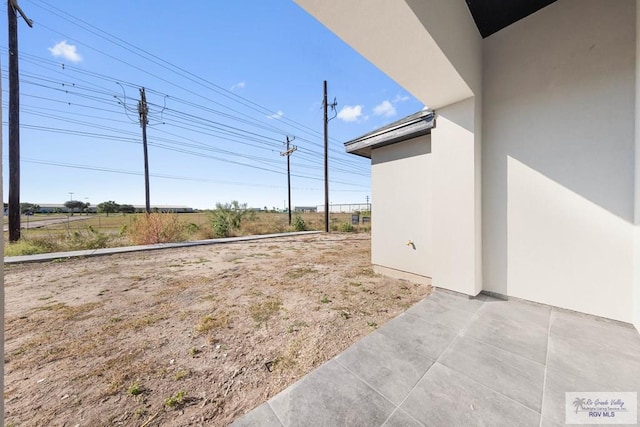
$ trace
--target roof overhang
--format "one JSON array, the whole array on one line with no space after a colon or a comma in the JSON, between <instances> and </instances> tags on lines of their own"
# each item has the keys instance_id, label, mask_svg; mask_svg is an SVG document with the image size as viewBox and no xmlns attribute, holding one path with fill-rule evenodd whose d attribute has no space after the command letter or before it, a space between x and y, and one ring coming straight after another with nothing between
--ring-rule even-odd
<instances>
[{"instance_id":1,"label":"roof overhang","mask_svg":"<svg viewBox=\"0 0 640 427\"><path fill-rule=\"evenodd\" d=\"M435 119L434 112L430 110L423 110L369 133L345 143L345 148L348 153L370 158L372 149L379 148L431 133L431 129L435 126Z\"/></svg>"},{"instance_id":2,"label":"roof overhang","mask_svg":"<svg viewBox=\"0 0 640 427\"><path fill-rule=\"evenodd\" d=\"M438 109L482 94L482 39L552 3L554 0L332 0L293 0L299 5L429 108Z\"/></svg>"}]
</instances>

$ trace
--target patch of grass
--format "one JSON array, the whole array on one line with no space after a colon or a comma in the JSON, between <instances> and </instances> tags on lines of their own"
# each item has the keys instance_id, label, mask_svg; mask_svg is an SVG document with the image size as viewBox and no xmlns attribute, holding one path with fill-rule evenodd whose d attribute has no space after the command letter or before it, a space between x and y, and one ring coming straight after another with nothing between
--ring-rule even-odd
<instances>
[{"instance_id":1,"label":"patch of grass","mask_svg":"<svg viewBox=\"0 0 640 427\"><path fill-rule=\"evenodd\" d=\"M321 298L320 302L324 304L330 303L331 301L326 294Z\"/></svg>"},{"instance_id":2,"label":"patch of grass","mask_svg":"<svg viewBox=\"0 0 640 427\"><path fill-rule=\"evenodd\" d=\"M354 228L352 224L350 223L340 223L338 226L338 230L341 232L353 232L354 230Z\"/></svg>"},{"instance_id":3,"label":"patch of grass","mask_svg":"<svg viewBox=\"0 0 640 427\"><path fill-rule=\"evenodd\" d=\"M194 358L202 351L194 347L190 347L189 352L190 356L193 358Z\"/></svg>"},{"instance_id":4,"label":"patch of grass","mask_svg":"<svg viewBox=\"0 0 640 427\"><path fill-rule=\"evenodd\" d=\"M286 351L276 358L273 365L275 369L276 368L283 370L292 368L297 365L299 356L304 346L305 337L300 337L291 341Z\"/></svg>"},{"instance_id":5,"label":"patch of grass","mask_svg":"<svg viewBox=\"0 0 640 427\"><path fill-rule=\"evenodd\" d=\"M296 321L287 327L287 332L290 333L296 332L301 330L301 328L306 327L308 327L308 323L304 321Z\"/></svg>"},{"instance_id":6,"label":"patch of grass","mask_svg":"<svg viewBox=\"0 0 640 427\"><path fill-rule=\"evenodd\" d=\"M229 317L227 313L219 313L214 316L212 315L206 315L200 318L199 324L197 325L196 330L201 333L206 333L216 329L227 327L229 323Z\"/></svg>"},{"instance_id":7,"label":"patch of grass","mask_svg":"<svg viewBox=\"0 0 640 427\"><path fill-rule=\"evenodd\" d=\"M372 328L376 329L378 326L376 322L374 321L367 321L367 325Z\"/></svg>"},{"instance_id":8,"label":"patch of grass","mask_svg":"<svg viewBox=\"0 0 640 427\"><path fill-rule=\"evenodd\" d=\"M146 416L148 412L146 408L142 407L138 407L134 412L134 413L138 418L142 418Z\"/></svg>"},{"instance_id":9,"label":"patch of grass","mask_svg":"<svg viewBox=\"0 0 640 427\"><path fill-rule=\"evenodd\" d=\"M87 313L102 305L102 303L95 302L91 303L87 303L76 306L69 306L64 303L59 302L39 307L32 309L35 311L53 311L60 312L65 320L81 320L80 318L82 315Z\"/></svg>"},{"instance_id":10,"label":"patch of grass","mask_svg":"<svg viewBox=\"0 0 640 427\"><path fill-rule=\"evenodd\" d=\"M134 396L141 395L139 394L143 393L143 388L140 386L139 381L135 381L128 389L128 393Z\"/></svg>"},{"instance_id":11,"label":"patch of grass","mask_svg":"<svg viewBox=\"0 0 640 427\"><path fill-rule=\"evenodd\" d=\"M114 317L110 318L108 324L103 326L103 330L111 334L115 334L127 331L133 331L138 332L156 323L166 319L168 311L163 309L158 312L150 312L124 320L119 317Z\"/></svg>"},{"instance_id":12,"label":"patch of grass","mask_svg":"<svg viewBox=\"0 0 640 427\"><path fill-rule=\"evenodd\" d=\"M58 239L54 239L46 236L40 238L28 239L23 238L16 242L5 244L4 252L4 256L15 256L32 255L46 253L55 252L60 250L60 245Z\"/></svg>"},{"instance_id":13,"label":"patch of grass","mask_svg":"<svg viewBox=\"0 0 640 427\"><path fill-rule=\"evenodd\" d=\"M250 314L254 321L260 324L268 320L280 310L282 303L279 299L269 299L264 301L257 303L252 304L249 309Z\"/></svg>"},{"instance_id":14,"label":"patch of grass","mask_svg":"<svg viewBox=\"0 0 640 427\"><path fill-rule=\"evenodd\" d=\"M284 276L290 279L297 279L302 277L306 275L315 273L316 271L315 269L306 267L307 268L300 268L289 270Z\"/></svg>"},{"instance_id":15,"label":"patch of grass","mask_svg":"<svg viewBox=\"0 0 640 427\"><path fill-rule=\"evenodd\" d=\"M187 369L185 369L183 370L177 371L174 376L174 379L178 381L188 377L191 375L191 371Z\"/></svg>"},{"instance_id":16,"label":"patch of grass","mask_svg":"<svg viewBox=\"0 0 640 427\"><path fill-rule=\"evenodd\" d=\"M248 257L269 257L272 255L265 253L251 253L253 254L249 254Z\"/></svg>"},{"instance_id":17,"label":"patch of grass","mask_svg":"<svg viewBox=\"0 0 640 427\"><path fill-rule=\"evenodd\" d=\"M166 399L165 402L165 406L166 406L170 408L174 408L182 406L184 404L184 400L186 396L186 392L180 390L172 396Z\"/></svg>"}]
</instances>

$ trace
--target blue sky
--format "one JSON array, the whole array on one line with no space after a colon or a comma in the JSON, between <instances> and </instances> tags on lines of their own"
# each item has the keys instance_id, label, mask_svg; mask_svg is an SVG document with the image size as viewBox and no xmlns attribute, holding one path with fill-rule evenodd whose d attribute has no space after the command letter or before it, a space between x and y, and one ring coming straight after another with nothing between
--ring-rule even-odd
<instances>
[{"instance_id":1,"label":"blue sky","mask_svg":"<svg viewBox=\"0 0 640 427\"><path fill-rule=\"evenodd\" d=\"M290 0L188 1L181 7L170 1L129 1L19 0L23 11L35 22L32 29L19 19L19 39L21 86L21 201L60 204L71 197L94 205L110 199L119 203L144 204L143 152L136 110L140 87L145 87L150 108L148 129L151 203L210 208L217 202L238 200L254 207L283 207L286 196L286 159L280 155L288 134L299 149L291 157L292 205L314 205L323 204L322 111L322 83L327 79L330 101L337 100L337 117L330 122L330 203L362 203L370 193L370 161L344 153L343 142L422 109L423 105ZM8 198L7 115L8 96L6 24L3 20L1 51L2 69L4 196Z\"/></svg>"}]
</instances>

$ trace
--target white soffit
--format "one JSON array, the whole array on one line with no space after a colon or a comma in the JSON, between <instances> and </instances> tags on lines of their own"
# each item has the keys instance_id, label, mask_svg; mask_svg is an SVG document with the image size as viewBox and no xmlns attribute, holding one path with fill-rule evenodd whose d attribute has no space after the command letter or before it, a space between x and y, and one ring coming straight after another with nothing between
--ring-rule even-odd
<instances>
[{"instance_id":1,"label":"white soffit","mask_svg":"<svg viewBox=\"0 0 640 427\"><path fill-rule=\"evenodd\" d=\"M422 102L432 108L438 108L475 95L439 47L429 32L404 0L321 0L293 0L334 33ZM451 28L452 34L457 29Z\"/></svg>"}]
</instances>

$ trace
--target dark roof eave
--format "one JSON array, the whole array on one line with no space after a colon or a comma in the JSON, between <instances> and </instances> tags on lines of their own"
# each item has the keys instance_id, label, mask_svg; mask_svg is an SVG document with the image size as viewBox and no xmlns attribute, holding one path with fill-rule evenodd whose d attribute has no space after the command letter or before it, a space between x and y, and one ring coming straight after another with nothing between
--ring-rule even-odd
<instances>
[{"instance_id":1,"label":"dark roof eave","mask_svg":"<svg viewBox=\"0 0 640 427\"><path fill-rule=\"evenodd\" d=\"M371 158L371 150L375 148L379 148L417 137L429 134L435 123L434 114L432 111L423 111L412 115L365 135L344 143L347 153L353 154L368 158Z\"/></svg>"}]
</instances>

